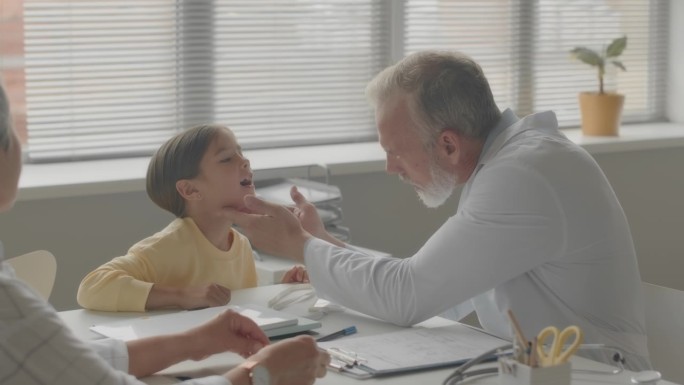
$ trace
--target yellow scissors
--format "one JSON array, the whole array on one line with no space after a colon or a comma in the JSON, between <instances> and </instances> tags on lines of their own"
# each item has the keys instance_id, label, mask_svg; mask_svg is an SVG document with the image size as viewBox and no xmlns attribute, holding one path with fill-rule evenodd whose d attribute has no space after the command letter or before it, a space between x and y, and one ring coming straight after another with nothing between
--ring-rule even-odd
<instances>
[{"instance_id":1,"label":"yellow scissors","mask_svg":"<svg viewBox=\"0 0 684 385\"><path fill-rule=\"evenodd\" d=\"M544 367L565 363L576 351L582 342L583 334L579 327L572 325L567 327L562 331L553 326L549 326L543 329L537 336L537 354L540 365ZM550 344L545 344L550 336L551 338ZM568 344L568 340L572 337L574 337L573 341Z\"/></svg>"}]
</instances>

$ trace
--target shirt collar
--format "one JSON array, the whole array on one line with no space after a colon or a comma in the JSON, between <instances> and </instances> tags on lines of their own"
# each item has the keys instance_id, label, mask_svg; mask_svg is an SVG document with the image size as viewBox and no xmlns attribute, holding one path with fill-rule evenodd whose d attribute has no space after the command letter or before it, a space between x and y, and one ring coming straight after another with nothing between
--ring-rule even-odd
<instances>
[{"instance_id":1,"label":"shirt collar","mask_svg":"<svg viewBox=\"0 0 684 385\"><path fill-rule=\"evenodd\" d=\"M500 120L497 124L490 132L488 135L479 157L478 164L484 163L485 156L492 147L494 142L500 135L505 129L515 124L520 120L510 108L505 109L503 112Z\"/></svg>"}]
</instances>

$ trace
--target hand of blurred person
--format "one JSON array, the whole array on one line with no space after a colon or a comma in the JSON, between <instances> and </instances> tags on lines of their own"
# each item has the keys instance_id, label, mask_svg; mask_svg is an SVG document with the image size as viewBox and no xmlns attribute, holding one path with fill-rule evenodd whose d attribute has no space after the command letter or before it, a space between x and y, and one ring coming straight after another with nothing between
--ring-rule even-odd
<instances>
[{"instance_id":1,"label":"hand of blurred person","mask_svg":"<svg viewBox=\"0 0 684 385\"><path fill-rule=\"evenodd\" d=\"M302 385L313 384L317 378L321 378L326 375L330 357L327 353L318 348L313 338L309 336L299 336L290 339L284 340L264 348L254 355L248 358L247 363L253 363L266 369L271 385ZM243 364L226 373L225 377L229 379L233 385L251 385L250 370Z\"/></svg>"},{"instance_id":2,"label":"hand of blurred person","mask_svg":"<svg viewBox=\"0 0 684 385\"><path fill-rule=\"evenodd\" d=\"M270 342L264 333L254 321L231 310L226 310L204 324L184 332L129 341L126 343L129 354L129 373L137 377L142 377L150 375L166 368L178 362L190 359L195 360L200 360L214 354L229 351L248 357L257 352Z\"/></svg>"}]
</instances>

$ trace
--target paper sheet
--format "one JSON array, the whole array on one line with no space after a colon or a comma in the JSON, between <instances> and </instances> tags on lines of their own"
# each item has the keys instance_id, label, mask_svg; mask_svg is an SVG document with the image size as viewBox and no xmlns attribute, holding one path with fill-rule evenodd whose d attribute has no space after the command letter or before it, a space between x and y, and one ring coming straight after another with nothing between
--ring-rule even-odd
<instances>
[{"instance_id":1,"label":"paper sheet","mask_svg":"<svg viewBox=\"0 0 684 385\"><path fill-rule=\"evenodd\" d=\"M93 331L104 336L128 341L146 337L181 332L200 325L227 309L232 309L253 320L265 331L298 324L298 320L296 316L257 305L249 305L237 306L231 305L159 315L145 316L138 318L92 326L89 328Z\"/></svg>"},{"instance_id":2,"label":"paper sheet","mask_svg":"<svg viewBox=\"0 0 684 385\"><path fill-rule=\"evenodd\" d=\"M318 344L323 348L328 349L332 348L355 354L361 365L374 374L379 374L412 370L456 364L476 356L488 350L507 344L508 342L460 324L436 328L412 328L401 331L365 337L339 339Z\"/></svg>"}]
</instances>

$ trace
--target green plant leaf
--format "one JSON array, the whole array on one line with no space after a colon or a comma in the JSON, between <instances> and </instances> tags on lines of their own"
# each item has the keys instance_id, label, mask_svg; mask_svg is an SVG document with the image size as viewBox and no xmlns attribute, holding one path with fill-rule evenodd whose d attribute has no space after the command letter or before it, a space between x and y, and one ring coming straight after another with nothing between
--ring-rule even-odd
<instances>
[{"instance_id":1,"label":"green plant leaf","mask_svg":"<svg viewBox=\"0 0 684 385\"><path fill-rule=\"evenodd\" d=\"M588 48L584 47L577 47L570 51L573 57L583 62L592 66L603 66L603 60L599 54L592 50Z\"/></svg>"},{"instance_id":2,"label":"green plant leaf","mask_svg":"<svg viewBox=\"0 0 684 385\"><path fill-rule=\"evenodd\" d=\"M612 57L616 57L620 55L626 47L627 43L627 37L623 36L622 38L617 38L610 44L606 50L606 57L608 58Z\"/></svg>"},{"instance_id":3,"label":"green plant leaf","mask_svg":"<svg viewBox=\"0 0 684 385\"><path fill-rule=\"evenodd\" d=\"M624 66L622 62L613 60L615 61L611 61L611 63L615 65L617 67L624 71L626 71L626 67Z\"/></svg>"}]
</instances>

